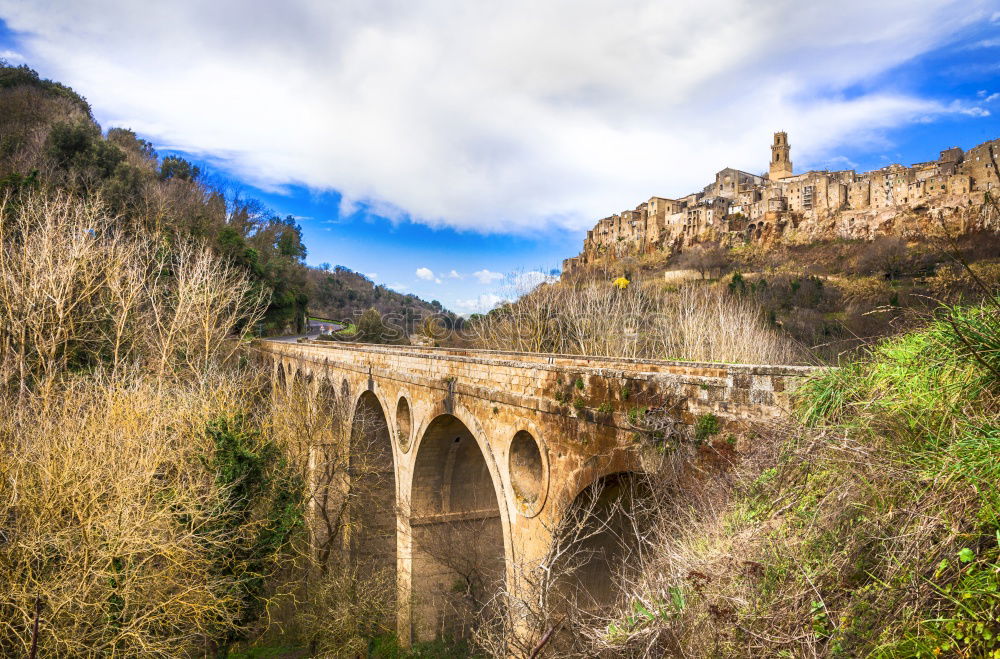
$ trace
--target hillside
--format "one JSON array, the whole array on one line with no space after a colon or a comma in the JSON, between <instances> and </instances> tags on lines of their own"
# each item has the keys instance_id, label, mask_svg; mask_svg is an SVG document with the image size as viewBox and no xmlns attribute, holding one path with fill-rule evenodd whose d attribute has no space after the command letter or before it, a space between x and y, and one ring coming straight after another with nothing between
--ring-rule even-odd
<instances>
[{"instance_id":1,"label":"hillside","mask_svg":"<svg viewBox=\"0 0 1000 659\"><path fill-rule=\"evenodd\" d=\"M160 157L150 144L126 128L113 128L103 133L84 98L63 84L43 79L27 66L14 67L0 60L0 195L36 190L68 194L81 199L100 199L115 218L115 227L126 232L144 232L171 244L186 239L200 240L244 270L259 288L269 291L268 307L257 331L269 333L301 332L306 312L348 320L371 308L412 321L428 313L439 313L442 307L377 286L360 275L339 266L333 273L304 265L306 251L300 228L292 217L281 217L257 201L213 185L194 164L175 156Z\"/></svg>"},{"instance_id":2,"label":"hillside","mask_svg":"<svg viewBox=\"0 0 1000 659\"><path fill-rule=\"evenodd\" d=\"M376 309L386 323L393 322L406 327L408 333L413 331L423 318L430 315L439 316L444 323L455 323L458 317L446 310L436 300L428 302L414 295L400 293L381 285L376 284L363 275L340 265L330 268L308 268L307 280L310 314L332 320L355 322L367 309Z\"/></svg>"},{"instance_id":3,"label":"hillside","mask_svg":"<svg viewBox=\"0 0 1000 659\"><path fill-rule=\"evenodd\" d=\"M902 238L885 236L870 240L820 240L803 243L772 242L765 244L746 243L726 248L718 243L696 244L679 253L656 251L644 254L596 258L563 278L564 283L574 288L589 282L610 282L619 276L668 296L689 287L716 289L726 296L751 302L769 325L803 348L812 361L835 363L850 356L859 348L924 323L926 315L942 303L977 302L984 298L984 291L1000 286L1000 233L981 231L951 238L933 236ZM989 200L980 207L968 209L969 215L992 212L995 204Z\"/></svg>"}]
</instances>

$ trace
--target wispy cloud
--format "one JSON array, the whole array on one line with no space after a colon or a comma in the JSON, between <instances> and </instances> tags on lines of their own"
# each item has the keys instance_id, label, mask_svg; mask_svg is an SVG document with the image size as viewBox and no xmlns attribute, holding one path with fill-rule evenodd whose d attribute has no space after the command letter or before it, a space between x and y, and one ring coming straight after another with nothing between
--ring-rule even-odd
<instances>
[{"instance_id":1,"label":"wispy cloud","mask_svg":"<svg viewBox=\"0 0 1000 659\"><path fill-rule=\"evenodd\" d=\"M469 299L460 299L455 302L455 308L467 314L472 313L484 313L494 308L498 305L508 300L507 298L494 294L482 294L477 297Z\"/></svg>"},{"instance_id":2,"label":"wispy cloud","mask_svg":"<svg viewBox=\"0 0 1000 659\"><path fill-rule=\"evenodd\" d=\"M546 283L552 283L559 280L559 276L538 271L526 271L528 272L516 273L510 277L514 289L520 293L529 291L541 284Z\"/></svg>"},{"instance_id":3,"label":"wispy cloud","mask_svg":"<svg viewBox=\"0 0 1000 659\"><path fill-rule=\"evenodd\" d=\"M823 164L832 169L844 168L849 169L858 169L859 164L844 156L835 156L825 160Z\"/></svg>"},{"instance_id":4,"label":"wispy cloud","mask_svg":"<svg viewBox=\"0 0 1000 659\"><path fill-rule=\"evenodd\" d=\"M458 279L460 280L465 278L453 268L448 274L448 278L453 279Z\"/></svg>"},{"instance_id":5,"label":"wispy cloud","mask_svg":"<svg viewBox=\"0 0 1000 659\"><path fill-rule=\"evenodd\" d=\"M511 0L501 3L452 3L439 0L243 1L146 3L94 0L59 3L0 0L0 14L11 29L26 35L17 48L31 63L86 95L106 124L130 126L159 142L221 162L232 175L270 190L293 184L341 192L344 213L365 209L391 217L481 231L530 232L553 225L583 228L599 217L654 194L676 196L698 189L722 164L757 171L766 166L771 131L782 127L793 133L797 162L822 162L844 144L876 143L886 129L948 115L984 116L976 110L903 91L863 85L895 67L951 41L974 21L999 20L993 0L940 0L915 12L911 0L843 0L837 3L743 0L656 2L652 0ZM185 57L162 57L179 43L185 43ZM732 98L740 98L740 121L733 121Z\"/></svg>"},{"instance_id":6,"label":"wispy cloud","mask_svg":"<svg viewBox=\"0 0 1000 659\"><path fill-rule=\"evenodd\" d=\"M0 58L12 63L24 61L25 57L18 52L12 50L6 49L8 50L0 50Z\"/></svg>"},{"instance_id":7,"label":"wispy cloud","mask_svg":"<svg viewBox=\"0 0 1000 659\"><path fill-rule=\"evenodd\" d=\"M491 271L484 268L484 269L474 272L473 277L481 284L487 285L503 279L504 275L500 273Z\"/></svg>"}]
</instances>

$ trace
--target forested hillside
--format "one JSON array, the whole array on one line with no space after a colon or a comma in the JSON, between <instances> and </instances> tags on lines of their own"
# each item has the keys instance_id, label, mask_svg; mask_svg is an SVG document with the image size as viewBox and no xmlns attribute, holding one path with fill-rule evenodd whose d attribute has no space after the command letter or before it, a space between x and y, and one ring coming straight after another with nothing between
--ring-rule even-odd
<instances>
[{"instance_id":1,"label":"forested hillside","mask_svg":"<svg viewBox=\"0 0 1000 659\"><path fill-rule=\"evenodd\" d=\"M292 217L280 217L257 201L209 182L196 165L174 155L160 157L151 144L125 128L112 128L103 134L86 99L62 84L44 79L27 66L14 67L0 60L0 193L28 189L60 190L82 199L100 198L121 228L156 236L168 245L187 238L204 241L214 251L245 270L258 288L269 292L268 306L259 331L269 333L301 331L307 313L349 320L372 306L384 314L413 319L442 310L440 304L429 304L416 297L393 292L341 266L330 272L304 265L306 253L301 231Z\"/></svg>"},{"instance_id":2,"label":"forested hillside","mask_svg":"<svg viewBox=\"0 0 1000 659\"><path fill-rule=\"evenodd\" d=\"M363 275L340 265L333 267L309 268L307 279L311 313L324 318L345 321L356 321L363 311L372 308L376 309L385 320L404 321L409 329L422 318L428 315L439 315L444 319L454 319L454 315L444 309L438 300L428 302L414 295L400 293L381 285L377 285Z\"/></svg>"}]
</instances>

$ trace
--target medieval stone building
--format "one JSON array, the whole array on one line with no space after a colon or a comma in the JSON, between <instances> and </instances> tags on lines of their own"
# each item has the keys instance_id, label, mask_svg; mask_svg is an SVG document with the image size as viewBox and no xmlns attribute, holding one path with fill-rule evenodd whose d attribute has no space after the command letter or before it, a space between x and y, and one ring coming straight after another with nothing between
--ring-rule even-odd
<instances>
[{"instance_id":1,"label":"medieval stone building","mask_svg":"<svg viewBox=\"0 0 1000 659\"><path fill-rule=\"evenodd\" d=\"M879 235L907 233L899 220L916 214L946 216L983 201L986 192L1000 190L1000 174L997 167L1000 139L980 144L966 153L957 146L941 151L937 160L906 166L895 164L863 174L852 170L794 173L787 133L775 132L768 174L758 175L727 167L716 174L715 181L699 191L678 199L652 197L633 209L600 220L588 233L580 256L564 260L563 269L566 273L601 256L646 253L658 250L674 251L699 242L720 241L731 244L738 241L767 240L789 235L812 240L841 237L870 239Z\"/></svg>"}]
</instances>

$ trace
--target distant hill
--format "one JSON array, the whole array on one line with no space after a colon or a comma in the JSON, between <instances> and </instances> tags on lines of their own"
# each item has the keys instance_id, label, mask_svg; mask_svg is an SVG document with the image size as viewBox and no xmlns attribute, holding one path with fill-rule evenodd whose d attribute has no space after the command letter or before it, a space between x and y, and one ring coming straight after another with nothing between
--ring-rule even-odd
<instances>
[{"instance_id":1,"label":"distant hill","mask_svg":"<svg viewBox=\"0 0 1000 659\"><path fill-rule=\"evenodd\" d=\"M377 285L368 278L343 266L337 266L328 269L309 268L307 272L307 288L310 315L340 321L356 321L365 310L375 308L387 323L391 322L412 332L422 319L430 315L438 316L446 326L459 321L456 315L443 308L440 302L435 300L428 302L414 295L396 292L382 285Z\"/></svg>"}]
</instances>

